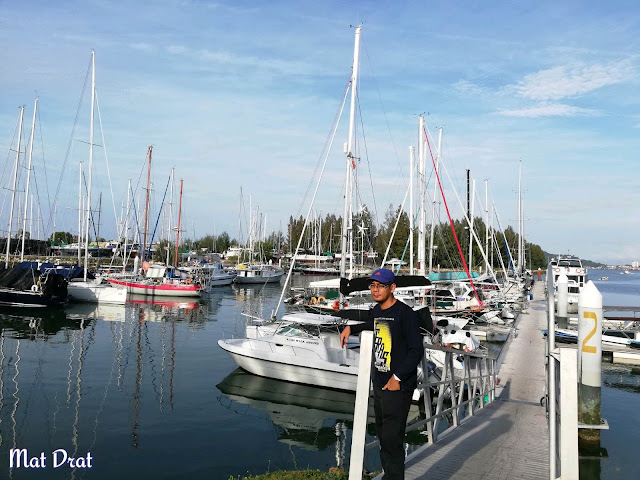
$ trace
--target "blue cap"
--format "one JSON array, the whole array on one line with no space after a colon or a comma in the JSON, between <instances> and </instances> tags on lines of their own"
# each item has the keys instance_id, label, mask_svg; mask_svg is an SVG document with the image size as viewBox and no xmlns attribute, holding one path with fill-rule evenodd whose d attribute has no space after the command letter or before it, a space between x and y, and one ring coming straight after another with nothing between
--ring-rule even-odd
<instances>
[{"instance_id":1,"label":"blue cap","mask_svg":"<svg viewBox=\"0 0 640 480\"><path fill-rule=\"evenodd\" d=\"M376 281L380 283L387 284L395 283L395 275L390 269L380 268L373 272L369 279L369 280Z\"/></svg>"}]
</instances>

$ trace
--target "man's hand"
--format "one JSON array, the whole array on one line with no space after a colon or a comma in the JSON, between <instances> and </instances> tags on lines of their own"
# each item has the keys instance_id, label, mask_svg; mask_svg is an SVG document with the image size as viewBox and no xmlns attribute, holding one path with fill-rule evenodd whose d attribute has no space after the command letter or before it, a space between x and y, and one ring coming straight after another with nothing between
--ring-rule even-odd
<instances>
[{"instance_id":1,"label":"man's hand","mask_svg":"<svg viewBox=\"0 0 640 480\"><path fill-rule=\"evenodd\" d=\"M386 390L395 391L400 390L400 382L392 375L388 382L387 383L382 389L382 390Z\"/></svg>"},{"instance_id":2,"label":"man's hand","mask_svg":"<svg viewBox=\"0 0 640 480\"><path fill-rule=\"evenodd\" d=\"M346 326L344 330L341 332L340 337L340 342L341 348L345 348L344 347L348 340L351 333L351 329L350 326Z\"/></svg>"}]
</instances>

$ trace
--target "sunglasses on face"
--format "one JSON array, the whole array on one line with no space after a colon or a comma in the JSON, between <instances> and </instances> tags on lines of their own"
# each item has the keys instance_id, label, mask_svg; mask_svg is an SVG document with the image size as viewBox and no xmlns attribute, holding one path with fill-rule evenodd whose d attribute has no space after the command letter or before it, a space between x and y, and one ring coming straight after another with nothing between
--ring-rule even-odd
<instances>
[{"instance_id":1,"label":"sunglasses on face","mask_svg":"<svg viewBox=\"0 0 640 480\"><path fill-rule=\"evenodd\" d=\"M377 290L386 288L390 287L390 284L372 283L369 286L370 290Z\"/></svg>"}]
</instances>

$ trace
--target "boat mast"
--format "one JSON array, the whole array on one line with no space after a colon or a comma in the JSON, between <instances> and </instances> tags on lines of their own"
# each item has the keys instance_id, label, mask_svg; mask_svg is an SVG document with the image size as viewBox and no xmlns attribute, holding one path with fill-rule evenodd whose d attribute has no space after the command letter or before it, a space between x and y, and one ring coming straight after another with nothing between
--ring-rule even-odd
<instances>
[{"instance_id":1,"label":"boat mast","mask_svg":"<svg viewBox=\"0 0 640 480\"><path fill-rule=\"evenodd\" d=\"M176 247L174 263L174 267L177 268L178 264L179 244L180 233L181 219L181 205L182 201L183 183L183 178L180 181L180 188L179 205L178 220L176 236Z\"/></svg>"},{"instance_id":2,"label":"boat mast","mask_svg":"<svg viewBox=\"0 0 640 480\"><path fill-rule=\"evenodd\" d=\"M485 184L485 252L487 256L485 264L485 271L488 272L490 267L489 259L488 256L490 255L489 250L489 220L488 197L488 181L486 178L484 182ZM493 267L491 263L491 268Z\"/></svg>"},{"instance_id":3,"label":"boat mast","mask_svg":"<svg viewBox=\"0 0 640 480\"><path fill-rule=\"evenodd\" d=\"M81 259L82 225L82 211L83 213L82 204L82 197L83 199L82 190L82 172L83 162L79 162L79 179L78 202L78 235L77 244L78 262L78 266L82 265L81 264Z\"/></svg>"},{"instance_id":4,"label":"boat mast","mask_svg":"<svg viewBox=\"0 0 640 480\"><path fill-rule=\"evenodd\" d=\"M87 209L85 231L85 247L84 270L84 281L86 282L87 278L88 262L89 230L89 226L91 210L92 169L93 159L94 116L95 102L95 51L92 51L92 80L91 103L90 132L89 147L88 184L86 205Z\"/></svg>"},{"instance_id":5,"label":"boat mast","mask_svg":"<svg viewBox=\"0 0 640 480\"><path fill-rule=\"evenodd\" d=\"M519 164L518 187L518 251L518 261L516 271L518 275L522 274L523 263L522 258L523 249L522 246L522 220L521 187L521 171L522 163L520 160Z\"/></svg>"},{"instance_id":6,"label":"boat mast","mask_svg":"<svg viewBox=\"0 0 640 480\"><path fill-rule=\"evenodd\" d=\"M33 149L35 126L37 112L38 98L35 99L33 118L31 136L30 134L29 155L27 175L27 180L25 192L25 205L23 218L22 235L21 258L21 263L24 259L25 237L26 233L27 211L28 211L27 207L29 203L29 195L30 177L32 166L32 161ZM31 202L31 207L33 205Z\"/></svg>"},{"instance_id":7,"label":"boat mast","mask_svg":"<svg viewBox=\"0 0 640 480\"><path fill-rule=\"evenodd\" d=\"M474 217L475 195L475 178L471 182L471 195L470 199L469 222L469 248L468 257L469 269L472 270L473 268L472 262L473 260L473 239Z\"/></svg>"},{"instance_id":8,"label":"boat mast","mask_svg":"<svg viewBox=\"0 0 640 480\"><path fill-rule=\"evenodd\" d=\"M152 152L153 146L149 146L148 151L148 167L147 186L146 191L145 210L144 225L143 223L144 231L143 238L142 261L144 262L146 258L147 231L148 229L148 211L149 207L150 187L150 176L151 166Z\"/></svg>"},{"instance_id":9,"label":"boat mast","mask_svg":"<svg viewBox=\"0 0 640 480\"><path fill-rule=\"evenodd\" d=\"M172 215L174 192L174 185L175 181L174 178L175 168L172 168L171 175L171 189L169 207L168 225L167 246L167 251L166 266L169 266L170 260L169 238L170 238L172 227Z\"/></svg>"},{"instance_id":10,"label":"boat mast","mask_svg":"<svg viewBox=\"0 0 640 480\"><path fill-rule=\"evenodd\" d=\"M129 178L128 182L127 195L127 206L125 210L126 214L124 228L124 239L123 262L123 273L126 272L127 258L127 251L128 229L128 224L130 213L130 209L129 211L130 205L131 181Z\"/></svg>"},{"instance_id":11,"label":"boat mast","mask_svg":"<svg viewBox=\"0 0 640 480\"><path fill-rule=\"evenodd\" d=\"M414 224L413 199L414 177L413 165L414 153L414 147L409 145L409 159L410 173L409 180L410 178L409 189L409 223L410 223L409 227L410 235L409 239L410 255L409 266L410 272L409 270L410 275L414 275L414 244L413 240Z\"/></svg>"},{"instance_id":12,"label":"boat mast","mask_svg":"<svg viewBox=\"0 0 640 480\"><path fill-rule=\"evenodd\" d=\"M429 273L432 273L433 268L434 240L436 207L438 192L438 182L434 180L434 189L432 205L432 216L430 233L429 264ZM439 137L438 141L437 154L435 164L435 168L436 178L439 171L439 165L441 161L441 147L442 141L443 127L439 127Z\"/></svg>"},{"instance_id":13,"label":"boat mast","mask_svg":"<svg viewBox=\"0 0 640 480\"><path fill-rule=\"evenodd\" d=\"M424 115L419 115L419 135L418 158L418 182L419 204L418 237L418 275L425 275L425 255L426 251L425 236L425 227L426 223L425 210L425 149L425 145L424 136L425 128Z\"/></svg>"},{"instance_id":14,"label":"boat mast","mask_svg":"<svg viewBox=\"0 0 640 480\"><path fill-rule=\"evenodd\" d=\"M14 171L12 193L11 206L7 238L7 242L5 264L5 268L8 268L9 264L9 260L11 239L13 216L17 183L17 176L18 172L22 133L24 110L24 105L20 109L19 124L18 143L14 167Z\"/></svg>"},{"instance_id":15,"label":"boat mast","mask_svg":"<svg viewBox=\"0 0 640 480\"><path fill-rule=\"evenodd\" d=\"M352 171L355 167L355 161L353 153L353 149L355 125L355 108L357 93L357 85L359 61L360 39L361 26L357 26L355 31L354 56L351 81L351 97L350 110L349 133L346 154L346 170L345 197L342 222L341 243L340 277L345 277L346 273L346 259L348 238L351 233L350 230L351 223L349 217L351 210L351 195Z\"/></svg>"}]
</instances>

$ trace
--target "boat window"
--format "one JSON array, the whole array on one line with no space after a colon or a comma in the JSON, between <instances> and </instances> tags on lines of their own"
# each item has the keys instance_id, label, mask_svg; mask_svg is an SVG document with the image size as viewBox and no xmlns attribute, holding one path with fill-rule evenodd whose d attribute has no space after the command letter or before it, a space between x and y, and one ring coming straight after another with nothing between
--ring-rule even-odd
<instances>
[{"instance_id":1,"label":"boat window","mask_svg":"<svg viewBox=\"0 0 640 480\"><path fill-rule=\"evenodd\" d=\"M305 331L301 329L291 325L285 325L276 330L276 334L285 336L298 337L303 337L308 338L313 336Z\"/></svg>"}]
</instances>

